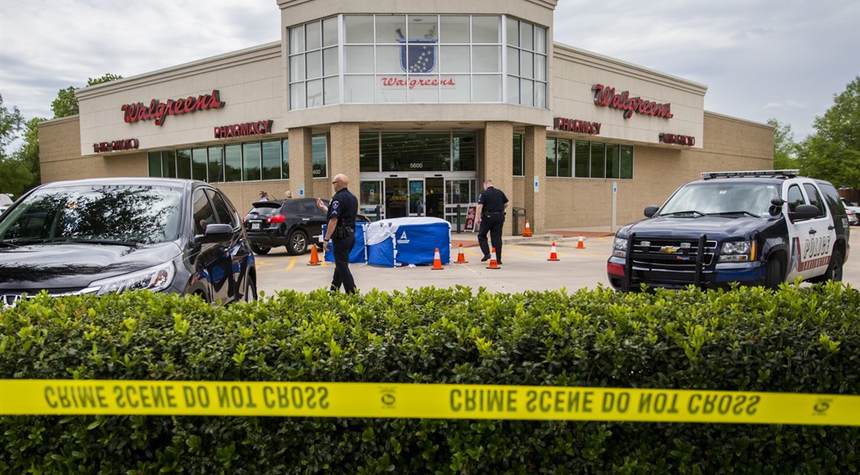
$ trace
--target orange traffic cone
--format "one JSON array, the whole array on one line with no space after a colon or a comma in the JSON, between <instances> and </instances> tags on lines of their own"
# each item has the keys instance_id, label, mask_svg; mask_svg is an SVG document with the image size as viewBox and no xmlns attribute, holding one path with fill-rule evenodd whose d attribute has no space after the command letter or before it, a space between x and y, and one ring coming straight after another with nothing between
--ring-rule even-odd
<instances>
[{"instance_id":1,"label":"orange traffic cone","mask_svg":"<svg viewBox=\"0 0 860 475\"><path fill-rule=\"evenodd\" d=\"M491 258L490 258L488 266L485 268L495 270L500 269L500 266L498 264L496 256L496 249L494 246L492 249Z\"/></svg>"},{"instance_id":2,"label":"orange traffic cone","mask_svg":"<svg viewBox=\"0 0 860 475\"><path fill-rule=\"evenodd\" d=\"M579 249L585 249L585 240L583 236L579 236L577 246L576 248Z\"/></svg>"},{"instance_id":3,"label":"orange traffic cone","mask_svg":"<svg viewBox=\"0 0 860 475\"><path fill-rule=\"evenodd\" d=\"M533 236L533 232L528 221L525 222L525 227L522 234L522 237L531 237Z\"/></svg>"},{"instance_id":4,"label":"orange traffic cone","mask_svg":"<svg viewBox=\"0 0 860 475\"><path fill-rule=\"evenodd\" d=\"M318 253L317 247L315 244L311 246L311 254L309 263L306 265L311 266L320 266L321 264L320 259Z\"/></svg>"},{"instance_id":5,"label":"orange traffic cone","mask_svg":"<svg viewBox=\"0 0 860 475\"><path fill-rule=\"evenodd\" d=\"M466 260L462 244L459 244L458 251L458 256L456 262L456 264L465 264L469 262Z\"/></svg>"},{"instance_id":6,"label":"orange traffic cone","mask_svg":"<svg viewBox=\"0 0 860 475\"><path fill-rule=\"evenodd\" d=\"M559 260L557 249L556 242L552 242L550 253L548 260L548 261L553 262L561 261Z\"/></svg>"},{"instance_id":7,"label":"orange traffic cone","mask_svg":"<svg viewBox=\"0 0 860 475\"><path fill-rule=\"evenodd\" d=\"M432 270L443 270L440 254L439 248L435 248L434 255Z\"/></svg>"}]
</instances>

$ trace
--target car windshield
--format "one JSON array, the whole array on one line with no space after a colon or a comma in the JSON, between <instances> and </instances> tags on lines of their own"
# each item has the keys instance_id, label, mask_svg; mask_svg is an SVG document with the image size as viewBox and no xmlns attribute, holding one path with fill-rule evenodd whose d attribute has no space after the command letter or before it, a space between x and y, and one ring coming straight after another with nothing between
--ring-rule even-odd
<instances>
[{"instance_id":1,"label":"car windshield","mask_svg":"<svg viewBox=\"0 0 860 475\"><path fill-rule=\"evenodd\" d=\"M179 237L181 190L173 187L141 185L83 185L38 190L28 196L0 222L0 242L54 242L83 241L150 244L174 240Z\"/></svg>"},{"instance_id":2,"label":"car windshield","mask_svg":"<svg viewBox=\"0 0 860 475\"><path fill-rule=\"evenodd\" d=\"M725 182L705 182L686 185L670 198L660 211L660 216L688 213L696 216L716 214L725 214L752 215L760 217L768 216L772 199L781 197L778 184Z\"/></svg>"},{"instance_id":3,"label":"car windshield","mask_svg":"<svg viewBox=\"0 0 860 475\"><path fill-rule=\"evenodd\" d=\"M0 206L9 206L13 204L13 200L6 194L0 194Z\"/></svg>"},{"instance_id":4,"label":"car windshield","mask_svg":"<svg viewBox=\"0 0 860 475\"><path fill-rule=\"evenodd\" d=\"M276 213L279 209L281 205L273 205L271 206L260 206L252 208L248 215L255 215L263 217L267 217L272 215Z\"/></svg>"}]
</instances>

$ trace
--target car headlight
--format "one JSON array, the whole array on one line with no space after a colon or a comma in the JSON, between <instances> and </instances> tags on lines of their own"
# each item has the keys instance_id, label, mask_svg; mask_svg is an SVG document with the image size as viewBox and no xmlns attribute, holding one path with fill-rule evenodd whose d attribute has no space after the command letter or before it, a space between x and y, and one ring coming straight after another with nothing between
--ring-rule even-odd
<instances>
[{"instance_id":1,"label":"car headlight","mask_svg":"<svg viewBox=\"0 0 860 475\"><path fill-rule=\"evenodd\" d=\"M628 244L628 238L615 237L613 245L613 257L626 257L626 253Z\"/></svg>"},{"instance_id":2,"label":"car headlight","mask_svg":"<svg viewBox=\"0 0 860 475\"><path fill-rule=\"evenodd\" d=\"M149 290L155 292L165 290L172 284L175 273L174 264L171 262L128 274L126 274L97 281L90 284L89 288L94 290L99 295L137 290Z\"/></svg>"},{"instance_id":3,"label":"car headlight","mask_svg":"<svg viewBox=\"0 0 860 475\"><path fill-rule=\"evenodd\" d=\"M753 245L748 241L740 241L736 242L727 242L723 243L720 259L721 262L747 262L752 260L751 252Z\"/></svg>"}]
</instances>

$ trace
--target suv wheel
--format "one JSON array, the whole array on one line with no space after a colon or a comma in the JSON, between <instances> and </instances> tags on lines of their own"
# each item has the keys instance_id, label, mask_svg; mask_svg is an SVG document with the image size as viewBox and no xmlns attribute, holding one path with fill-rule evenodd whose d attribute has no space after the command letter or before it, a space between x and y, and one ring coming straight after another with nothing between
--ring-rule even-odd
<instances>
[{"instance_id":1,"label":"suv wheel","mask_svg":"<svg viewBox=\"0 0 860 475\"><path fill-rule=\"evenodd\" d=\"M831 257L827 272L822 276L824 281L842 281L843 277L843 268L844 260L841 249L835 248Z\"/></svg>"},{"instance_id":2,"label":"suv wheel","mask_svg":"<svg viewBox=\"0 0 860 475\"><path fill-rule=\"evenodd\" d=\"M288 239L287 250L290 255L298 255L303 254L307 251L308 245L308 236L304 231L296 230L291 232Z\"/></svg>"},{"instance_id":3,"label":"suv wheel","mask_svg":"<svg viewBox=\"0 0 860 475\"><path fill-rule=\"evenodd\" d=\"M251 244L251 248L254 253L254 254L261 255L265 255L269 253L270 252L270 248L266 247L262 247L255 245Z\"/></svg>"},{"instance_id":4,"label":"suv wheel","mask_svg":"<svg viewBox=\"0 0 860 475\"><path fill-rule=\"evenodd\" d=\"M778 257L774 256L767 261L766 268L766 273L765 284L767 288L776 290L783 281L784 281L783 266L782 260Z\"/></svg>"}]
</instances>

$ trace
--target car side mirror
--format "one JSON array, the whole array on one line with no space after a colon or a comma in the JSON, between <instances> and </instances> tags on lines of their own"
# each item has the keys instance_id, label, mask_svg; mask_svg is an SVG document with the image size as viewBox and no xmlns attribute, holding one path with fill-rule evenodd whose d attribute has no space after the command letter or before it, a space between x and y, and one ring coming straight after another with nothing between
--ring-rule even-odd
<instances>
[{"instance_id":1,"label":"car side mirror","mask_svg":"<svg viewBox=\"0 0 860 475\"><path fill-rule=\"evenodd\" d=\"M789 213L792 220L804 220L811 219L816 217L820 214L819 209L815 206L806 204L802 204L797 207L794 212Z\"/></svg>"},{"instance_id":2,"label":"car side mirror","mask_svg":"<svg viewBox=\"0 0 860 475\"><path fill-rule=\"evenodd\" d=\"M644 209L644 215L648 218L654 217L659 209L659 207L655 206L649 206Z\"/></svg>"},{"instance_id":3,"label":"car side mirror","mask_svg":"<svg viewBox=\"0 0 860 475\"><path fill-rule=\"evenodd\" d=\"M225 224L208 224L203 235L196 236L195 240L198 244L219 243L223 243L232 240L233 230L232 226Z\"/></svg>"},{"instance_id":4,"label":"car side mirror","mask_svg":"<svg viewBox=\"0 0 860 475\"><path fill-rule=\"evenodd\" d=\"M786 202L780 198L775 198L771 200L771 206L769 209L769 214L775 217L780 215L782 211L783 206Z\"/></svg>"}]
</instances>

